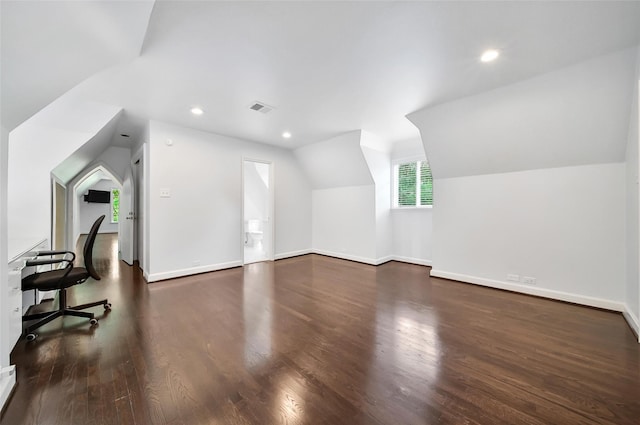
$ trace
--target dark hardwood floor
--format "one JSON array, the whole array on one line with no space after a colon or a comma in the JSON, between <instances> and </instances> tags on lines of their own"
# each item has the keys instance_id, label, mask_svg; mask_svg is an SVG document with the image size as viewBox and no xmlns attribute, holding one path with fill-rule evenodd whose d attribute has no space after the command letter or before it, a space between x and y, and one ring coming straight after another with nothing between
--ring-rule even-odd
<instances>
[{"instance_id":1,"label":"dark hardwood floor","mask_svg":"<svg viewBox=\"0 0 640 425\"><path fill-rule=\"evenodd\" d=\"M218 424L510 424L640 424L640 346L619 314L428 277L428 268L392 262L377 267L313 255L216 272L147 285L138 269L115 260L115 237L99 235L95 253L102 278L70 289L70 303L81 303L108 296L114 309L106 313L99 307L100 324L92 329L86 320L70 317L46 325L35 342L19 341L11 356L18 369L18 386L2 418L1 424L180 424L191 425Z\"/></svg>"}]
</instances>

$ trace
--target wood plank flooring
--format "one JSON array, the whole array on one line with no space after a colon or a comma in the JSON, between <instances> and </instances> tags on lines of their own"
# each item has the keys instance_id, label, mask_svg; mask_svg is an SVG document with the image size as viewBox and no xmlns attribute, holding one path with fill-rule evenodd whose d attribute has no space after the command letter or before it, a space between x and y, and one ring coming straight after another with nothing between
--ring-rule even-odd
<instances>
[{"instance_id":1,"label":"wood plank flooring","mask_svg":"<svg viewBox=\"0 0 640 425\"><path fill-rule=\"evenodd\" d=\"M640 424L640 346L619 314L428 277L429 268L392 262L376 267L314 255L310 255L146 285L139 270L114 260L116 250L113 236L99 235L96 250L96 265L104 279L77 286L69 290L72 305L108 296L114 309L106 313L99 307L100 324L92 329L85 319L68 317L46 325L35 342L20 341L11 356L18 369L18 386L0 422L7 425L34 424L164 424L168 425L239 424L379 424Z\"/></svg>"}]
</instances>

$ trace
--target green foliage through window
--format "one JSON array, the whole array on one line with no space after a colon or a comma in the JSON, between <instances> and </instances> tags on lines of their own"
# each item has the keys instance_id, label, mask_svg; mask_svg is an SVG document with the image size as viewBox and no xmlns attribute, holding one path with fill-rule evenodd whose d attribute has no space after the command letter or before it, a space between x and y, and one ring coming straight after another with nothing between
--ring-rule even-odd
<instances>
[{"instance_id":1,"label":"green foliage through window","mask_svg":"<svg viewBox=\"0 0 640 425\"><path fill-rule=\"evenodd\" d=\"M417 165L416 161L411 163L401 164L398 167L398 206L416 206L416 191Z\"/></svg>"},{"instance_id":2,"label":"green foliage through window","mask_svg":"<svg viewBox=\"0 0 640 425\"><path fill-rule=\"evenodd\" d=\"M114 187L111 191L111 222L114 223L118 223L119 221L120 194L120 190L115 188Z\"/></svg>"},{"instance_id":3,"label":"green foliage through window","mask_svg":"<svg viewBox=\"0 0 640 425\"><path fill-rule=\"evenodd\" d=\"M429 165L425 162L420 162L420 205L433 205L433 181Z\"/></svg>"},{"instance_id":4,"label":"green foliage through window","mask_svg":"<svg viewBox=\"0 0 640 425\"><path fill-rule=\"evenodd\" d=\"M415 161L406 163L398 164L396 170L397 184L396 188L397 192L396 202L398 207L432 206L433 202L433 182L430 168L426 161Z\"/></svg>"}]
</instances>

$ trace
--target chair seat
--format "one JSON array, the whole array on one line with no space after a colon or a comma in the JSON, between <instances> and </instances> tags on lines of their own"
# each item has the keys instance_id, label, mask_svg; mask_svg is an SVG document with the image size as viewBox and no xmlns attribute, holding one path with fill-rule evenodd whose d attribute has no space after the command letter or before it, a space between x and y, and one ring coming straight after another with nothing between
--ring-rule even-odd
<instances>
[{"instance_id":1,"label":"chair seat","mask_svg":"<svg viewBox=\"0 0 640 425\"><path fill-rule=\"evenodd\" d=\"M61 279L67 270L66 268L42 273L37 273L27 276L22 279L22 291L24 291L36 289L40 291L56 290L69 287L83 282L89 277L89 273L87 269L82 267L74 267L64 279Z\"/></svg>"}]
</instances>

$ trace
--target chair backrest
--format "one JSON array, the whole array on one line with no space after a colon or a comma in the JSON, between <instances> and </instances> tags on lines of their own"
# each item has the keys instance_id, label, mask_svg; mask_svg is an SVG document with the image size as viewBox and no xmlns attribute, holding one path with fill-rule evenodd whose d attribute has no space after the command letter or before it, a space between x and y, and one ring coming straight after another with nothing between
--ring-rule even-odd
<instances>
[{"instance_id":1,"label":"chair backrest","mask_svg":"<svg viewBox=\"0 0 640 425\"><path fill-rule=\"evenodd\" d=\"M83 254L85 267L92 278L98 280L102 279L96 271L93 265L93 248L96 237L100 226L102 222L105 218L105 215L102 215L94 222L85 242L83 250Z\"/></svg>"}]
</instances>

